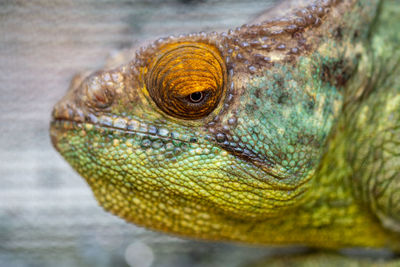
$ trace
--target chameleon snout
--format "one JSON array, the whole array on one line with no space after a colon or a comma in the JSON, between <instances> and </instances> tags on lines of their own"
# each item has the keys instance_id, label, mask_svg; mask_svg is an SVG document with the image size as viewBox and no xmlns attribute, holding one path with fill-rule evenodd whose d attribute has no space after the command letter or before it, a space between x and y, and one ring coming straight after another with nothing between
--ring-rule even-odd
<instances>
[{"instance_id":1,"label":"chameleon snout","mask_svg":"<svg viewBox=\"0 0 400 267\"><path fill-rule=\"evenodd\" d=\"M78 124L83 123L94 124L98 124L98 113L109 111L113 103L116 90L115 82L110 72L97 72L92 74L83 73L79 74L74 77L66 94L53 108L52 115L52 119L50 127L50 136L54 147L58 150L58 140L61 133L71 129ZM114 75L115 79L119 78Z\"/></svg>"},{"instance_id":2,"label":"chameleon snout","mask_svg":"<svg viewBox=\"0 0 400 267\"><path fill-rule=\"evenodd\" d=\"M123 76L119 73L115 71L104 71L94 73L85 77L83 74L76 75L72 81L67 93L53 108L52 117L54 121L60 120L81 123L86 122L96 124L97 122L96 118L99 113L106 113L110 112L115 101L116 95L121 94L123 87Z\"/></svg>"}]
</instances>

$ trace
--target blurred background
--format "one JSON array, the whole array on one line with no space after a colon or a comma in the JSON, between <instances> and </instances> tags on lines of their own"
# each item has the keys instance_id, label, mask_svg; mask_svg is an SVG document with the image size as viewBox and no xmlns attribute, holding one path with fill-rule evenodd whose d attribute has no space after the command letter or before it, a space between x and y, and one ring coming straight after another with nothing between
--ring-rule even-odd
<instances>
[{"instance_id":1,"label":"blurred background","mask_svg":"<svg viewBox=\"0 0 400 267\"><path fill-rule=\"evenodd\" d=\"M229 266L249 266L261 259L280 252L272 250L227 244L188 241L149 231L126 223L122 220L105 212L99 207L86 183L69 166L51 146L48 133L49 122L52 107L65 92L73 75L84 70L100 68L107 58L120 50L132 47L149 40L172 34L229 29L250 21L274 4L274 0L222 0L191 0L133 0L129 1L93 0L61 1L57 0L14 1L0 0L0 9L0 266Z\"/></svg>"}]
</instances>

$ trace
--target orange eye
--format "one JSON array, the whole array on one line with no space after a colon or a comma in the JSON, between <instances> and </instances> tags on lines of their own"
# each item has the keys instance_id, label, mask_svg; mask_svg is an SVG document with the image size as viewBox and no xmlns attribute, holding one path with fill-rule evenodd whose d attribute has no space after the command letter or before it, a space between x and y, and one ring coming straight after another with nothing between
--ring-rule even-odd
<instances>
[{"instance_id":1,"label":"orange eye","mask_svg":"<svg viewBox=\"0 0 400 267\"><path fill-rule=\"evenodd\" d=\"M209 114L215 109L221 98L224 90L226 75L225 66L221 57L217 49L211 45L200 43L184 43L180 44L169 45L162 50L162 54L152 64L146 78L146 85L150 95L159 108L169 115L184 119L199 119Z\"/></svg>"}]
</instances>

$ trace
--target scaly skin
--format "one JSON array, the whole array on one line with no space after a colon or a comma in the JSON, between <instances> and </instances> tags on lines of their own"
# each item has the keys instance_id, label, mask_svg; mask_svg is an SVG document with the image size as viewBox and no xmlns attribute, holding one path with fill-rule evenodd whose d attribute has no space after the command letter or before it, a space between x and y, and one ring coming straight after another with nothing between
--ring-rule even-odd
<instances>
[{"instance_id":1,"label":"scaly skin","mask_svg":"<svg viewBox=\"0 0 400 267\"><path fill-rule=\"evenodd\" d=\"M107 210L133 223L164 232L197 238L263 244L303 244L308 246L337 249L347 247L383 247L400 251L400 171L399 149L400 139L400 83L395 77L399 76L400 10L396 1L362 0L340 1L286 1L260 18L261 23L242 27L227 33L196 34L162 39L139 51L131 62L116 69L97 72L85 78L78 76L72 83L68 93L55 107L50 130L53 144L75 170L87 180L100 204Z\"/></svg>"}]
</instances>

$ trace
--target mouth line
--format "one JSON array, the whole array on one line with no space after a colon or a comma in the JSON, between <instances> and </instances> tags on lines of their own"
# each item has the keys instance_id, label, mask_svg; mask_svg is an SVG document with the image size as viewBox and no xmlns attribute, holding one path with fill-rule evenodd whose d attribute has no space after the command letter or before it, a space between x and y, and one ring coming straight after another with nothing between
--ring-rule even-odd
<instances>
[{"instance_id":1,"label":"mouth line","mask_svg":"<svg viewBox=\"0 0 400 267\"><path fill-rule=\"evenodd\" d=\"M77 121L69 119L61 118L53 118L50 123L51 127L55 127L59 129L70 130L70 126L75 126L82 129L91 130L93 129L88 129L88 126L93 128L98 127L102 129L106 129L108 130L122 132L126 134L130 134L135 135L137 134L150 137L157 138L161 140L170 141L174 141L186 143L198 143L198 138L188 137L188 140L183 139L174 137L174 133L169 131L167 133L163 127L161 131L155 126L151 127L146 127L149 131L145 131L143 126L144 124L138 121L136 127L135 129L130 129L126 127L123 128L121 127L95 122L87 121ZM143 130L140 130L141 123ZM140 128L136 129L138 127Z\"/></svg>"}]
</instances>

